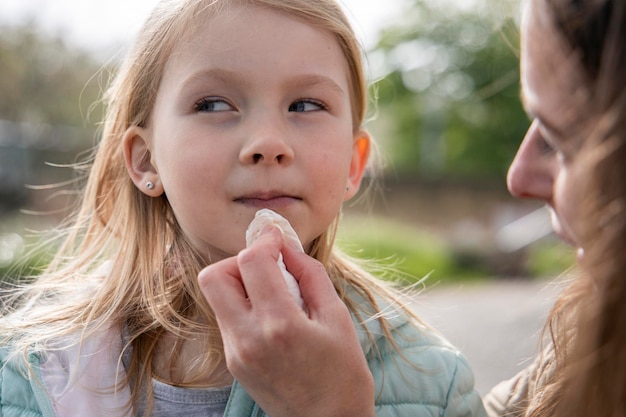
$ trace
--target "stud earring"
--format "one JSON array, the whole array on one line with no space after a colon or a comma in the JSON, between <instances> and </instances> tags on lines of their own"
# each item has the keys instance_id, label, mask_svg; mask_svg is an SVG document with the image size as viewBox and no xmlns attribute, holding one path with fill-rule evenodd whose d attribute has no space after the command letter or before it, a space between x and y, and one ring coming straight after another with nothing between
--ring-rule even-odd
<instances>
[{"instance_id":1,"label":"stud earring","mask_svg":"<svg viewBox=\"0 0 626 417\"><path fill-rule=\"evenodd\" d=\"M146 184L146 188L150 190L151 190L155 187L154 186L153 182L149 181Z\"/></svg>"}]
</instances>

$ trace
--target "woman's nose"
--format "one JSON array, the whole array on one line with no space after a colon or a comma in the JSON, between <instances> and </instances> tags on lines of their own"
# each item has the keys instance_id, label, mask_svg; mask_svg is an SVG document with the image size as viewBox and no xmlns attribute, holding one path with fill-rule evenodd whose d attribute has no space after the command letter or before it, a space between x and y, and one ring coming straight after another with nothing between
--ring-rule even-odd
<instances>
[{"instance_id":1,"label":"woman's nose","mask_svg":"<svg viewBox=\"0 0 626 417\"><path fill-rule=\"evenodd\" d=\"M508 191L514 196L520 198L529 198L536 199L548 202L552 200L553 187L554 183L556 158L553 151L545 141L539 130L536 122L533 122L525 136L523 141L508 171L507 180Z\"/></svg>"},{"instance_id":2,"label":"woman's nose","mask_svg":"<svg viewBox=\"0 0 626 417\"><path fill-rule=\"evenodd\" d=\"M263 125L259 125L250 129L251 132L240 152L240 161L245 164L280 164L284 165L290 163L293 159L294 155L294 151L289 140L288 135L278 124L270 123Z\"/></svg>"}]
</instances>

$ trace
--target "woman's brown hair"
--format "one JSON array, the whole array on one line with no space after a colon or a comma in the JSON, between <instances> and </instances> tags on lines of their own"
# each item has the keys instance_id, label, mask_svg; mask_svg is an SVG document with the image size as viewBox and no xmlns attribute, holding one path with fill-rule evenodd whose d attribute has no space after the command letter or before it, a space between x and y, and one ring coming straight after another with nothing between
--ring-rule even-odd
<instances>
[{"instance_id":1,"label":"woman's brown hair","mask_svg":"<svg viewBox=\"0 0 626 417\"><path fill-rule=\"evenodd\" d=\"M622 0L530 0L544 3L559 34L578 58L584 79L589 116L597 120L590 135L585 138L580 152L583 169L587 174L584 184L580 184L585 199L579 209L582 233L580 240L585 252L581 259L579 275L562 294L550 314L546 329L551 335L553 351L546 356L554 355L553 370L538 388L525 415L535 417L626 416L626 98L623 78L626 73L626 3Z\"/></svg>"}]
</instances>

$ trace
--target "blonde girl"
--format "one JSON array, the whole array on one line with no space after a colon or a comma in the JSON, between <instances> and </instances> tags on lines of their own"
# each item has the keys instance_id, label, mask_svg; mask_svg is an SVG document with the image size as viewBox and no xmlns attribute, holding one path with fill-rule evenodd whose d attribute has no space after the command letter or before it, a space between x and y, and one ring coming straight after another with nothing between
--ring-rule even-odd
<instances>
[{"instance_id":1,"label":"blonde girl","mask_svg":"<svg viewBox=\"0 0 626 417\"><path fill-rule=\"evenodd\" d=\"M108 92L108 111L80 208L50 268L13 301L0 326L3 337L0 414L4 416L130 416L471 416L484 414L467 362L456 349L397 304L398 295L341 255L332 245L343 202L357 193L370 153L370 137L362 127L367 99L359 45L339 5L330 0L179 0L161 2L146 22ZM258 209L269 208L290 220L306 252L297 252L276 229L269 226L255 243L245 250L244 232ZM281 252L288 270L298 279L305 309L299 307L288 292L276 262Z\"/></svg>"}]
</instances>

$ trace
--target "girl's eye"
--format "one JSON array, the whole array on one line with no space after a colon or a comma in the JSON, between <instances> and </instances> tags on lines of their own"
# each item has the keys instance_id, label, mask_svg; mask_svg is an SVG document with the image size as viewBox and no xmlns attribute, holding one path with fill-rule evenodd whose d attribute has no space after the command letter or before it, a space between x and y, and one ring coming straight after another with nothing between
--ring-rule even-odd
<instances>
[{"instance_id":1,"label":"girl's eye","mask_svg":"<svg viewBox=\"0 0 626 417\"><path fill-rule=\"evenodd\" d=\"M315 111L324 110L325 108L324 104L316 100L307 99L309 100L300 100L295 102L290 105L288 110L291 112L308 112Z\"/></svg>"},{"instance_id":2,"label":"girl's eye","mask_svg":"<svg viewBox=\"0 0 626 417\"><path fill-rule=\"evenodd\" d=\"M199 112L221 112L233 110L233 107L229 103L222 99L216 98L204 98L195 103L194 109Z\"/></svg>"}]
</instances>

